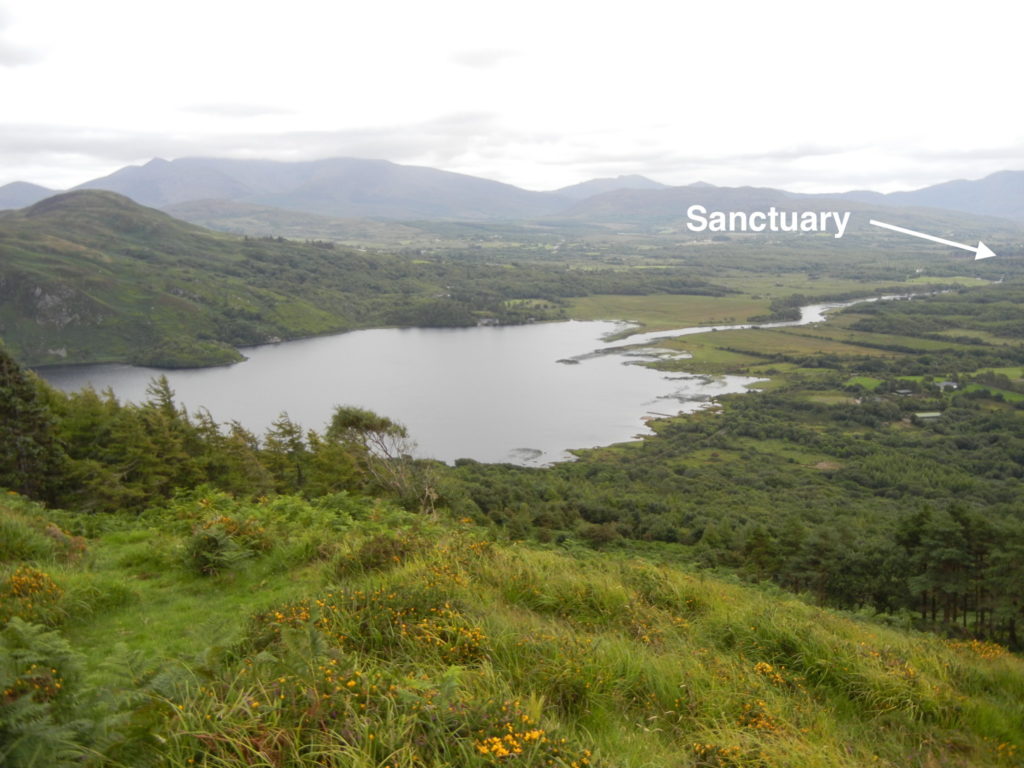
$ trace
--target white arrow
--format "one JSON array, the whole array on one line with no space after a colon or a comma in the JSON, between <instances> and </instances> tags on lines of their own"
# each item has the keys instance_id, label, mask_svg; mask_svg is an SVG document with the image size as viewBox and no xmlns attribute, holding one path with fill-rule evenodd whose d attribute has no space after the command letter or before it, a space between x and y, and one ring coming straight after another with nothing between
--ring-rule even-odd
<instances>
[{"instance_id":1,"label":"white arrow","mask_svg":"<svg viewBox=\"0 0 1024 768\"><path fill-rule=\"evenodd\" d=\"M900 227L874 220L870 220L870 224L905 234L925 239L942 244L958 248L975 252L975 260L985 259L997 255L980 240L977 247L970 246L912 230Z\"/></svg>"}]
</instances>

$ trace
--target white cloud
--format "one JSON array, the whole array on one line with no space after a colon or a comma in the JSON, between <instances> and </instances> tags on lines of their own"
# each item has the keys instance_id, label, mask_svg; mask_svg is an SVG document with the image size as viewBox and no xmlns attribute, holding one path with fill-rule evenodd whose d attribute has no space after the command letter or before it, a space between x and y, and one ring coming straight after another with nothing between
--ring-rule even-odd
<instances>
[{"instance_id":1,"label":"white cloud","mask_svg":"<svg viewBox=\"0 0 1024 768\"><path fill-rule=\"evenodd\" d=\"M1004 3L975 0L968 14L950 1L890 3L865 0L855 8L793 0L692 5L636 0L627 6L523 0L503 11L465 0L324 5L316 0L294 0L286 6L226 0L215 3L181 0L155 18L151 7L129 0L8 0L9 16L0 16L0 83L6 120L0 125L0 183L17 179L70 185L153 156L213 155L297 159L343 155L383 158L483 175L534 189L561 187L597 175L641 173L665 182L769 185L805 191L869 187L885 190L1020 167L1024 143L1016 101L1017 40ZM983 39L985 56L968 54Z\"/></svg>"},{"instance_id":2,"label":"white cloud","mask_svg":"<svg viewBox=\"0 0 1024 768\"><path fill-rule=\"evenodd\" d=\"M293 110L271 105L228 103L210 103L184 107L182 111L218 117L237 118L249 118L268 115L276 115L291 114Z\"/></svg>"},{"instance_id":3,"label":"white cloud","mask_svg":"<svg viewBox=\"0 0 1024 768\"><path fill-rule=\"evenodd\" d=\"M10 14L0 7L0 67L18 67L32 63L40 59L39 53L29 48L6 39L9 34L12 24Z\"/></svg>"},{"instance_id":4,"label":"white cloud","mask_svg":"<svg viewBox=\"0 0 1024 768\"><path fill-rule=\"evenodd\" d=\"M452 61L462 66L478 69L490 69L496 67L504 61L519 55L517 51L494 49L474 49L455 52L451 56Z\"/></svg>"}]
</instances>

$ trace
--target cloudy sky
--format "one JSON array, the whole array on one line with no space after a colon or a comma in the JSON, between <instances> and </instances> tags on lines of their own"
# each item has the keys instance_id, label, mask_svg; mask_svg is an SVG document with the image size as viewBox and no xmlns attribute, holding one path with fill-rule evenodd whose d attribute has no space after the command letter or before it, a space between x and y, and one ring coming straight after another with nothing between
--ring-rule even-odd
<instances>
[{"instance_id":1,"label":"cloudy sky","mask_svg":"<svg viewBox=\"0 0 1024 768\"><path fill-rule=\"evenodd\" d=\"M1024 129L1019 36L1024 12L1007 2L799 2L788 0L715 2L473 1L175 0L0 0L0 184L21 179L61 189L155 157L222 156L288 160L346 156L378 158L483 176L534 189L551 189L592 178L637 173L671 184L766 185L801 191L914 188L953 178L978 178L999 169L1024 169Z\"/></svg>"}]
</instances>

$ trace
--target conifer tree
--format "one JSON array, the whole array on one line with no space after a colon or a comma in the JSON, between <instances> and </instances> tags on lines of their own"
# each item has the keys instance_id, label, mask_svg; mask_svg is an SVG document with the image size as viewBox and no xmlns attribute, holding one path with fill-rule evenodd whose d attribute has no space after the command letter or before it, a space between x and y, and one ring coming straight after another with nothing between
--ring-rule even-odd
<instances>
[{"instance_id":1,"label":"conifer tree","mask_svg":"<svg viewBox=\"0 0 1024 768\"><path fill-rule=\"evenodd\" d=\"M55 435L54 420L40 392L41 383L30 373L26 371L0 345L0 485L39 500L52 501L58 491L66 457Z\"/></svg>"}]
</instances>

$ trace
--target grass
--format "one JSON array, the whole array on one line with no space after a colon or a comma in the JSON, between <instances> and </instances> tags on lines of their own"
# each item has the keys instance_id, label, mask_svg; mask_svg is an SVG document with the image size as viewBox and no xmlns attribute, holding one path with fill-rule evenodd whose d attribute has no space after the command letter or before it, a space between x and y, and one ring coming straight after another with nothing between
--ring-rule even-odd
<instances>
[{"instance_id":1,"label":"grass","mask_svg":"<svg viewBox=\"0 0 1024 768\"><path fill-rule=\"evenodd\" d=\"M922 283L953 282L946 279L927 278L919 279L874 281L869 283L862 279L843 278L832 275L820 275L804 269L795 271L780 272L776 274L765 274L752 271L739 271L731 273L719 280L723 284L753 296L760 296L770 298L785 297L793 294L816 295L831 295L878 289L877 294L884 294Z\"/></svg>"},{"instance_id":2,"label":"grass","mask_svg":"<svg viewBox=\"0 0 1024 768\"><path fill-rule=\"evenodd\" d=\"M872 391L885 382L881 379L878 379L873 377L863 376L853 376L846 383L847 386L859 386L868 391Z\"/></svg>"},{"instance_id":3,"label":"grass","mask_svg":"<svg viewBox=\"0 0 1024 768\"><path fill-rule=\"evenodd\" d=\"M69 640L86 672L77 692L47 694L53 719L59 702L77 703L76 717L105 720L108 764L136 764L122 757L133 750L162 766L500 766L800 766L1011 766L1024 745L1024 662L995 645L948 642L819 609L772 589L747 588L628 555L504 542L468 523L417 517L369 500L347 498L319 505L287 497L253 505L199 492L134 521L114 525L55 513L63 525L97 529L75 558L28 543L21 550L68 595L83 594L83 584L115 593L100 610L67 609L53 624ZM250 537L252 555L205 577L194 571L186 555L191 537L215 524ZM1 517L14 528L45 530L49 513L16 497L0 502ZM134 669L118 720L85 693L114 689L114 666ZM70 680L71 657L61 657L46 680ZM44 633L31 641L55 658L54 639ZM210 634L216 617L229 619ZM10 715L11 693L0 711Z\"/></svg>"},{"instance_id":4,"label":"grass","mask_svg":"<svg viewBox=\"0 0 1024 768\"><path fill-rule=\"evenodd\" d=\"M830 325L823 327L802 328L800 333L810 338L815 338L853 345L863 344L867 350L876 347L905 349L914 351L959 350L971 349L973 346L951 341L945 341L893 334L856 331Z\"/></svg>"},{"instance_id":5,"label":"grass","mask_svg":"<svg viewBox=\"0 0 1024 768\"><path fill-rule=\"evenodd\" d=\"M801 369L790 363L769 360L774 356L809 357L819 353L849 356L892 356L888 352L805 335L785 329L762 329L753 329L718 331L680 337L662 342L661 346L690 353L690 358L657 364L659 368L670 368L703 373L739 373L771 376L776 383L794 374L822 375L826 369Z\"/></svg>"},{"instance_id":6,"label":"grass","mask_svg":"<svg viewBox=\"0 0 1024 768\"><path fill-rule=\"evenodd\" d=\"M596 295L571 300L569 307L569 317L580 320L622 320L642 325L644 331L664 330L685 327L715 324L743 324L751 317L769 313L769 301L762 299L755 299L748 296L728 296L718 297L657 294L645 296L617 295Z\"/></svg>"},{"instance_id":7,"label":"grass","mask_svg":"<svg viewBox=\"0 0 1024 768\"><path fill-rule=\"evenodd\" d=\"M904 282L915 285L924 284L934 284L938 283L965 286L975 286L988 285L992 281L976 277L967 276L945 277L931 277L922 275L917 277L911 278Z\"/></svg>"}]
</instances>

